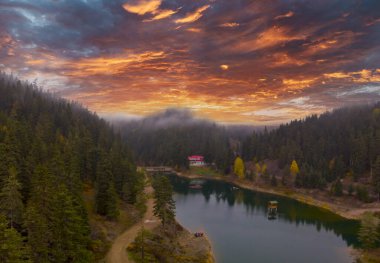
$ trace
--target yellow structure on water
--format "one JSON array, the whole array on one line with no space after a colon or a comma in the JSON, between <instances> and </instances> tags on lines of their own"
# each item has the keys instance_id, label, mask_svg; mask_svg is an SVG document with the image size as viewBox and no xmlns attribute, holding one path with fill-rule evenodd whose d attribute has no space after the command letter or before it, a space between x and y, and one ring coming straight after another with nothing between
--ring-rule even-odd
<instances>
[{"instance_id":1,"label":"yellow structure on water","mask_svg":"<svg viewBox=\"0 0 380 263\"><path fill-rule=\"evenodd\" d=\"M276 201L269 201L268 203L268 207L267 211L268 219L276 219L277 217L278 202Z\"/></svg>"}]
</instances>

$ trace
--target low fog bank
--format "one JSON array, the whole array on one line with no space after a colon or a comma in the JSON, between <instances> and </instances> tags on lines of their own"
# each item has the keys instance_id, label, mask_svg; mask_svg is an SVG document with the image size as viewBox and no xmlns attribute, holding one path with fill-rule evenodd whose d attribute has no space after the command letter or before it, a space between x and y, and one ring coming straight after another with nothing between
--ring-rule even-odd
<instances>
[{"instance_id":1,"label":"low fog bank","mask_svg":"<svg viewBox=\"0 0 380 263\"><path fill-rule=\"evenodd\" d=\"M169 108L163 111L155 113L146 117L141 117L126 115L123 117L122 115L112 116L103 116L117 129L128 129L137 130L135 129L153 130L177 127L208 126L215 126L225 130L230 137L237 138L242 138L251 135L254 131L257 132L264 131L265 129L270 130L277 126L258 126L246 124L220 124L212 120L203 118L196 117L190 109L182 108Z\"/></svg>"}]
</instances>

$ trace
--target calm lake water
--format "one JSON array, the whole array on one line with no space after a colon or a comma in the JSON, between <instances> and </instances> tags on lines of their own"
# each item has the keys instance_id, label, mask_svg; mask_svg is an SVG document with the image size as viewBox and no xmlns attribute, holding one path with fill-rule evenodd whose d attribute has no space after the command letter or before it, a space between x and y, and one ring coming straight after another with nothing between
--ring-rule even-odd
<instances>
[{"instance_id":1,"label":"calm lake water","mask_svg":"<svg viewBox=\"0 0 380 263\"><path fill-rule=\"evenodd\" d=\"M345 219L328 211L301 203L291 199L237 188L230 184L218 181L206 180L201 189L189 189L190 180L172 175L171 180L175 189L176 212L177 220L192 232L201 231L206 233L211 242L216 259L218 263L273 262L288 263L321 263L344 263L353 262L350 252L350 247L358 245L356 235L358 228L358 222ZM279 201L278 216L277 220L268 220L266 212L267 204L271 200Z\"/></svg>"}]
</instances>

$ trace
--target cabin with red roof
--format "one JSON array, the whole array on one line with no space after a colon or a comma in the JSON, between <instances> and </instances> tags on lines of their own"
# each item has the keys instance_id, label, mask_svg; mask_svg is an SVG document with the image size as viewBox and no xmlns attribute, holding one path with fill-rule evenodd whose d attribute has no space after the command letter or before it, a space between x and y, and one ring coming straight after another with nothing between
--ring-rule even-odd
<instances>
[{"instance_id":1,"label":"cabin with red roof","mask_svg":"<svg viewBox=\"0 0 380 263\"><path fill-rule=\"evenodd\" d=\"M189 165L190 166L203 166L205 165L204 158L203 156L199 155L192 155L194 156L190 156L188 157Z\"/></svg>"}]
</instances>

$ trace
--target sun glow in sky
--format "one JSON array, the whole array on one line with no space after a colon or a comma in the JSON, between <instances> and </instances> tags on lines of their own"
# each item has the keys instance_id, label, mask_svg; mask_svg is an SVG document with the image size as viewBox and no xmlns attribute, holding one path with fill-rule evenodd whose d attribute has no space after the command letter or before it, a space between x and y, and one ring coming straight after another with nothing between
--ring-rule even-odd
<instances>
[{"instance_id":1,"label":"sun glow in sky","mask_svg":"<svg viewBox=\"0 0 380 263\"><path fill-rule=\"evenodd\" d=\"M13 73L23 79L32 81L36 79L40 85L69 99L77 100L91 110L106 115L144 116L169 107L185 107L191 109L199 116L227 123L275 124L342 106L363 103L369 103L380 100L380 1L376 0L201 0L194 1L182 0L55 0L0 0L0 70Z\"/></svg>"}]
</instances>

